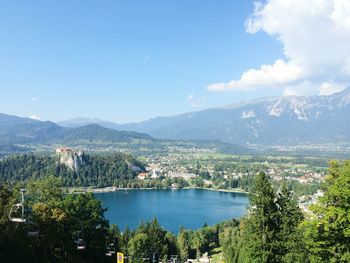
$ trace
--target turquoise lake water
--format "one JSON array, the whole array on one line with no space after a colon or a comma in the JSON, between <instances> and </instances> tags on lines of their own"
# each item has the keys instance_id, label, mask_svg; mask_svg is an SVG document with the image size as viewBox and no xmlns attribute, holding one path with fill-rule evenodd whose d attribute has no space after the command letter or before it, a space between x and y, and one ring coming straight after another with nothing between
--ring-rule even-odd
<instances>
[{"instance_id":1,"label":"turquoise lake water","mask_svg":"<svg viewBox=\"0 0 350 263\"><path fill-rule=\"evenodd\" d=\"M104 207L109 208L105 215L111 224L116 224L122 232L127 225L133 230L143 220L150 220L156 217L161 225L166 229L175 233L179 231L180 225L186 228L195 229L202 227L205 222L210 225L233 218L238 218L245 215L248 202L248 198L246 194L236 193L229 193L195 189L188 190L142 190L120 191L104 193L96 193L95 196L102 201Z\"/></svg>"}]
</instances>

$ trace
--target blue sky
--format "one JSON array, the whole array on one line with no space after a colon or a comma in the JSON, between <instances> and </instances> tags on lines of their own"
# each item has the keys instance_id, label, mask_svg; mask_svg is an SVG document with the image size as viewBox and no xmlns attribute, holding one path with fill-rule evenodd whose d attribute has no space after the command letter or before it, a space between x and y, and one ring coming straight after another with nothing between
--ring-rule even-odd
<instances>
[{"instance_id":1,"label":"blue sky","mask_svg":"<svg viewBox=\"0 0 350 263\"><path fill-rule=\"evenodd\" d=\"M281 67L290 69L289 63L292 58L286 52L286 44L278 36L281 32L270 32L265 28L248 28L247 19L254 14L254 2L249 0L219 1L206 0L138 1L28 1L5 1L0 1L0 112L10 114L24 116L37 116L44 120L58 121L78 117L87 117L111 120L119 123L144 120L152 117L168 115L229 104L261 96L282 95L286 90L275 88L257 88L253 85L239 82L245 72L250 69L258 69L264 64L275 66L278 59L287 60ZM294 67L296 79L300 77L298 68ZM326 83L330 85L336 82L333 78ZM232 84L226 84L233 80L237 80ZM295 82L295 78L287 80Z\"/></svg>"}]
</instances>

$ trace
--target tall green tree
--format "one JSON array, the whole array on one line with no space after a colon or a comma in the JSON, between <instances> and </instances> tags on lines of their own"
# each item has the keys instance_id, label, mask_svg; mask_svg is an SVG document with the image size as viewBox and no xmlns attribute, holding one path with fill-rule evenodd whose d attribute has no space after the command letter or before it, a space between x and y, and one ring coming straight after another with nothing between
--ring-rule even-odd
<instances>
[{"instance_id":1,"label":"tall green tree","mask_svg":"<svg viewBox=\"0 0 350 263\"><path fill-rule=\"evenodd\" d=\"M113 224L108 228L107 240L106 240L108 245L113 244L114 244L113 249L118 252L122 252L123 246L123 242L121 233L117 225Z\"/></svg>"},{"instance_id":2,"label":"tall green tree","mask_svg":"<svg viewBox=\"0 0 350 263\"><path fill-rule=\"evenodd\" d=\"M263 173L260 173L255 176L252 188L249 195L250 203L249 215L248 216L244 223L243 242L244 242L243 251L245 262L255 262L259 263L268 262L279 262L276 256L278 254L277 247L277 235L279 226L278 213L278 207L276 201L276 194L269 181L267 176Z\"/></svg>"},{"instance_id":3,"label":"tall green tree","mask_svg":"<svg viewBox=\"0 0 350 263\"><path fill-rule=\"evenodd\" d=\"M202 253L204 252L207 242L204 235L202 231L195 231L192 235L190 241L191 239L191 248L193 248L196 252L196 258L199 258Z\"/></svg>"},{"instance_id":4,"label":"tall green tree","mask_svg":"<svg viewBox=\"0 0 350 263\"><path fill-rule=\"evenodd\" d=\"M104 257L106 246L106 238L108 235L108 229L109 227L108 222L104 217L104 212L107 210L102 207L101 201L94 198L93 194L89 193L88 194L68 195L65 198L63 202L63 210L67 213L69 222L68 227L65 223L66 230L70 233L76 234L79 230L83 233L86 244L86 249L81 256L84 262L95 262ZM73 236L72 240L76 240L77 236ZM77 254L75 251L74 255Z\"/></svg>"},{"instance_id":5,"label":"tall green tree","mask_svg":"<svg viewBox=\"0 0 350 263\"><path fill-rule=\"evenodd\" d=\"M220 235L220 242L225 260L225 262L230 263L235 263L240 262L240 251L242 247L242 239L240 233L240 231L238 227L228 227L224 229L224 230Z\"/></svg>"},{"instance_id":6,"label":"tall green tree","mask_svg":"<svg viewBox=\"0 0 350 263\"><path fill-rule=\"evenodd\" d=\"M292 194L284 182L276 192L273 188L267 176L263 173L259 173L254 179L252 188L249 195L250 201L250 207L247 218L243 220L241 226L243 240L239 243L239 235L234 236L235 247L231 246L230 250L232 255L231 256L239 254L239 260L233 262L307 262L307 255L302 239L302 234L299 226L303 219L303 215L298 206L297 202ZM242 244L242 248L239 252L239 244Z\"/></svg>"},{"instance_id":7,"label":"tall green tree","mask_svg":"<svg viewBox=\"0 0 350 263\"><path fill-rule=\"evenodd\" d=\"M303 224L307 246L311 254L310 259L311 262L350 262L350 162L348 161L341 163L333 161L330 163L329 174L326 178L324 189L324 196L320 198L318 204L310 208L316 215Z\"/></svg>"},{"instance_id":8,"label":"tall green tree","mask_svg":"<svg viewBox=\"0 0 350 263\"><path fill-rule=\"evenodd\" d=\"M144 257L151 258L154 253L162 259L167 257L169 253L168 245L171 241L167 238L167 232L158 223L157 219L153 219L152 221L144 223L142 222L136 230L134 235L130 240L128 245L129 253L133 258L138 257L141 255Z\"/></svg>"},{"instance_id":9,"label":"tall green tree","mask_svg":"<svg viewBox=\"0 0 350 263\"><path fill-rule=\"evenodd\" d=\"M122 233L121 242L121 252L125 253L126 255L128 251L128 246L129 242L132 237L132 233L129 227L128 226L124 229L126 230Z\"/></svg>"},{"instance_id":10,"label":"tall green tree","mask_svg":"<svg viewBox=\"0 0 350 263\"><path fill-rule=\"evenodd\" d=\"M189 235L188 231L181 227L180 230L177 240L178 248L181 261L185 261L189 258L190 248Z\"/></svg>"},{"instance_id":11,"label":"tall green tree","mask_svg":"<svg viewBox=\"0 0 350 263\"><path fill-rule=\"evenodd\" d=\"M145 258L151 256L146 252L148 249L147 245L148 241L148 236L144 233L136 233L130 240L128 246L129 256L131 260L130 261L130 262L135 263L142 262L142 258Z\"/></svg>"},{"instance_id":12,"label":"tall green tree","mask_svg":"<svg viewBox=\"0 0 350 263\"><path fill-rule=\"evenodd\" d=\"M298 262L303 263L307 262L307 251L306 251L302 233L299 227L304 217L299 207L297 202L292 193L287 187L284 182L280 187L277 192L277 200L279 220L279 230L277 234L278 246L278 253L280 257L281 262Z\"/></svg>"}]
</instances>

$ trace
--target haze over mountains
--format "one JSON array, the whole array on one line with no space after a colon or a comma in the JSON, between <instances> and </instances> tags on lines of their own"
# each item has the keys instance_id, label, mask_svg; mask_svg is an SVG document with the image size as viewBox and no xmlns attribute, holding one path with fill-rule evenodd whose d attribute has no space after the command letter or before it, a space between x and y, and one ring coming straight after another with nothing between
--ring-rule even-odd
<instances>
[{"instance_id":1,"label":"haze over mountains","mask_svg":"<svg viewBox=\"0 0 350 263\"><path fill-rule=\"evenodd\" d=\"M142 140L151 142L157 139L188 140L206 140L227 142L233 144L248 145L252 144L271 145L290 145L337 142L350 143L350 88L342 92L327 96L294 96L263 98L220 108L215 108L168 117L159 117L138 123L132 123L120 125L109 121L103 121L96 119L86 119L82 118L61 122L57 124L49 121L41 121L4 114L0 114L0 144L55 143L73 144L77 142L128 142L134 140Z\"/></svg>"},{"instance_id":2,"label":"haze over mountains","mask_svg":"<svg viewBox=\"0 0 350 263\"><path fill-rule=\"evenodd\" d=\"M250 154L255 152L243 146L230 144L219 141L208 140L204 141L196 140L189 141L177 140L164 140L154 138L147 134L138 132L116 130L103 127L97 124L87 124L73 128L63 127L49 121L41 121L3 114L0 114L0 155L8 153L30 151L38 146L49 146L62 145L96 150L117 149L121 149L129 151L145 152L154 151L160 152L169 150L173 147L192 148L202 148L222 153L237 154Z\"/></svg>"},{"instance_id":3,"label":"haze over mountains","mask_svg":"<svg viewBox=\"0 0 350 263\"><path fill-rule=\"evenodd\" d=\"M76 119L58 123L67 127L77 127L91 123L96 123L107 128L119 130L125 130L146 133L156 138L171 139L181 139L220 140L231 143L244 145L249 144L260 144L271 145L284 144L288 145L314 143L345 142L350 142L350 87L342 92L327 96L292 96L263 98L220 108L215 108L167 117L159 117L138 123L131 123L121 125L107 121L84 119Z\"/></svg>"},{"instance_id":4,"label":"haze over mountains","mask_svg":"<svg viewBox=\"0 0 350 263\"><path fill-rule=\"evenodd\" d=\"M90 124L74 128L66 128L49 121L44 121L33 120L29 118L25 118L3 114L0 114L0 144L34 144L57 143L74 144L79 141L85 141L87 142L91 141L108 142L112 143L117 142L128 142L132 140L140 140L153 141L154 139L149 135L141 133L124 131L118 131L106 128L96 124Z\"/></svg>"},{"instance_id":5,"label":"haze over mountains","mask_svg":"<svg viewBox=\"0 0 350 263\"><path fill-rule=\"evenodd\" d=\"M75 128L91 124L97 124L103 127L111 129L120 130L122 125L120 125L111 121L107 121L99 119L85 118L77 117L79 118L76 118L59 122L57 124L64 127Z\"/></svg>"}]
</instances>

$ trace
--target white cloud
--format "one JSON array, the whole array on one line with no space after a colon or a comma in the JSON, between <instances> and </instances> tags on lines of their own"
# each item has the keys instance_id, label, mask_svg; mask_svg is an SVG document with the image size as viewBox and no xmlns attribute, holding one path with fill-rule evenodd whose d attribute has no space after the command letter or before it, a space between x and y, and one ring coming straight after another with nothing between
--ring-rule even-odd
<instances>
[{"instance_id":1,"label":"white cloud","mask_svg":"<svg viewBox=\"0 0 350 263\"><path fill-rule=\"evenodd\" d=\"M273 85L286 83L294 81L301 77L302 71L299 67L290 63L286 63L282 60L276 60L273 65L262 65L259 70L251 69L243 73L239 80L233 80L227 83L221 83L213 84L208 86L208 90L216 91L231 90L241 90L254 89L260 86L269 86Z\"/></svg>"},{"instance_id":2,"label":"white cloud","mask_svg":"<svg viewBox=\"0 0 350 263\"><path fill-rule=\"evenodd\" d=\"M273 65L264 65L257 69L250 69L243 73L239 79L226 83L210 84L207 89L216 91L229 90L246 90L270 87L279 87L283 89L292 85L303 86L307 94L311 88L315 94L320 92L324 83L350 82L350 0L268 0L263 2L256 2L254 13L246 22L246 29L248 33L254 33L262 31L273 37L277 38L283 45L285 60L277 60Z\"/></svg>"},{"instance_id":3,"label":"white cloud","mask_svg":"<svg viewBox=\"0 0 350 263\"><path fill-rule=\"evenodd\" d=\"M326 96L331 95L335 93L343 91L347 86L343 83L336 83L332 81L320 83L314 83L310 81L303 81L305 82L301 82L294 85L288 85L284 87L283 94L285 96L292 96L311 95L315 95L315 94L322 96ZM318 91L318 93L315 93L315 91Z\"/></svg>"},{"instance_id":4,"label":"white cloud","mask_svg":"<svg viewBox=\"0 0 350 263\"><path fill-rule=\"evenodd\" d=\"M338 0L334 2L334 9L330 17L333 19L336 24L340 29L340 30L344 29L348 31L350 30L350 15L349 17L350 11L350 1L348 0Z\"/></svg>"},{"instance_id":5,"label":"white cloud","mask_svg":"<svg viewBox=\"0 0 350 263\"><path fill-rule=\"evenodd\" d=\"M335 93L343 91L346 87L346 85L341 83L325 82L321 84L320 89L320 93L319 95L323 96L327 96Z\"/></svg>"},{"instance_id":6,"label":"white cloud","mask_svg":"<svg viewBox=\"0 0 350 263\"><path fill-rule=\"evenodd\" d=\"M198 97L192 92L189 96L188 94L187 101L190 103L191 107L196 108L200 107L201 105L202 107L205 101L205 97Z\"/></svg>"},{"instance_id":7,"label":"white cloud","mask_svg":"<svg viewBox=\"0 0 350 263\"><path fill-rule=\"evenodd\" d=\"M293 85L288 85L284 87L283 91L283 95L286 96L293 96L310 95L314 95L317 88L319 88L319 85L315 84L310 81L302 81L304 82L300 82Z\"/></svg>"},{"instance_id":8,"label":"white cloud","mask_svg":"<svg viewBox=\"0 0 350 263\"><path fill-rule=\"evenodd\" d=\"M29 116L30 119L37 120L42 120L40 117L34 114L34 115Z\"/></svg>"}]
</instances>

